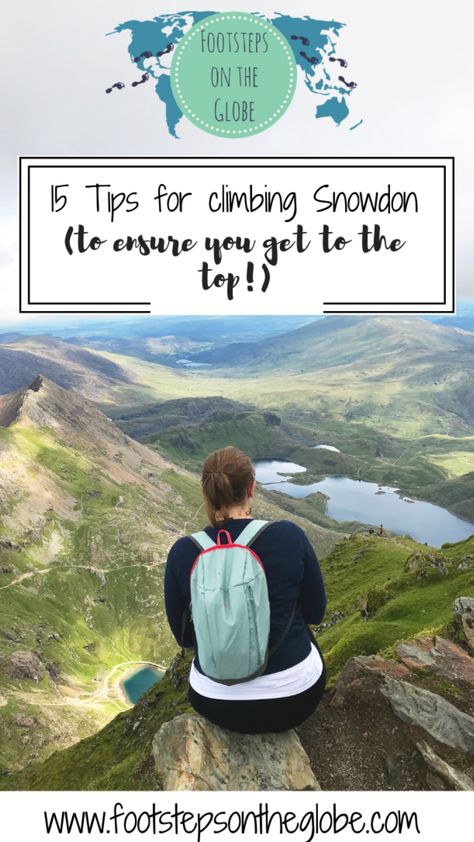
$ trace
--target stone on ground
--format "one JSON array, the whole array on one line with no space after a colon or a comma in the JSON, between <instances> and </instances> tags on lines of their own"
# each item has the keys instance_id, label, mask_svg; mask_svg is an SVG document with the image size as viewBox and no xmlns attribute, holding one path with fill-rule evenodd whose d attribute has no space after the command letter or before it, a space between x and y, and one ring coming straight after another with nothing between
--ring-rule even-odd
<instances>
[{"instance_id":1,"label":"stone on ground","mask_svg":"<svg viewBox=\"0 0 474 842\"><path fill-rule=\"evenodd\" d=\"M453 790L464 791L470 791L474 790L474 781L470 776L462 772L442 759L438 755L426 741L415 743L427 766Z\"/></svg>"},{"instance_id":2,"label":"stone on ground","mask_svg":"<svg viewBox=\"0 0 474 842\"><path fill-rule=\"evenodd\" d=\"M455 615L465 635L468 647L471 653L474 654L474 597L460 597L455 600L453 608Z\"/></svg>"},{"instance_id":3,"label":"stone on ground","mask_svg":"<svg viewBox=\"0 0 474 842\"><path fill-rule=\"evenodd\" d=\"M474 686L474 659L460 646L452 641L437 636L433 638L420 638L398 645L396 650L399 657L409 669L429 669L451 681L461 681Z\"/></svg>"},{"instance_id":4,"label":"stone on ground","mask_svg":"<svg viewBox=\"0 0 474 842\"><path fill-rule=\"evenodd\" d=\"M435 693L407 682L386 677L385 682L381 689L382 694L387 697L396 716L410 725L419 727L441 743L460 750L469 755L474 755L474 718L458 709L443 697Z\"/></svg>"},{"instance_id":5,"label":"stone on ground","mask_svg":"<svg viewBox=\"0 0 474 842\"><path fill-rule=\"evenodd\" d=\"M41 659L35 652L28 650L20 650L12 653L9 657L5 659L5 664L6 670L10 677L16 679L29 679L38 682L43 678L46 673L45 667Z\"/></svg>"}]
</instances>

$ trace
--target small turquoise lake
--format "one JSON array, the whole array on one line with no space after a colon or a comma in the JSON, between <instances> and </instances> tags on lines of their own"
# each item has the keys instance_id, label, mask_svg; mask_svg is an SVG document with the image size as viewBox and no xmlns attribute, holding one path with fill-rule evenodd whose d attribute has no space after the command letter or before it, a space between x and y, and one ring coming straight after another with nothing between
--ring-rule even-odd
<instances>
[{"instance_id":1,"label":"small turquoise lake","mask_svg":"<svg viewBox=\"0 0 474 842\"><path fill-rule=\"evenodd\" d=\"M147 666L138 670L126 678L122 683L123 689L128 700L131 704L135 704L141 697L144 693L161 680L163 674L152 666Z\"/></svg>"}]
</instances>

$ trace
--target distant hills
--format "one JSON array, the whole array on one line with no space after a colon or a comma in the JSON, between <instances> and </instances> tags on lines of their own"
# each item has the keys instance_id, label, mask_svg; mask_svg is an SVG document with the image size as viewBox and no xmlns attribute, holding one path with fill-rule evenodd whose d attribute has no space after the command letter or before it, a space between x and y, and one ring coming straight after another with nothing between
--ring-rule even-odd
<instances>
[{"instance_id":1,"label":"distant hills","mask_svg":"<svg viewBox=\"0 0 474 842\"><path fill-rule=\"evenodd\" d=\"M126 387L130 382L128 375L120 365L86 349L74 346L52 336L20 337L15 334L6 334L0 342L0 394L4 394L27 385L35 374L40 372L64 388L79 390L85 397L100 400L109 395L118 385L126 395Z\"/></svg>"},{"instance_id":2,"label":"distant hills","mask_svg":"<svg viewBox=\"0 0 474 842\"><path fill-rule=\"evenodd\" d=\"M185 321L174 333L157 336L90 338L96 348L83 347L77 336L71 343L48 335L19 338L14 334L7 335L8 341L0 345L0 394L25 386L39 370L65 388L73 388L101 405L114 404L120 406L149 404L154 398L218 395L266 409L290 407L299 410L313 409L346 421L362 420L374 427L382 425L395 433L469 433L474 429L474 410L472 382L474 371L474 336L470 332L415 317L393 316L329 316L277 334L277 320L273 320L273 334L255 340L256 328L251 329L252 338L234 342L245 331L234 332L229 325L219 330L214 320ZM187 369L179 364L184 360L204 367ZM270 331L270 324L265 323L260 330Z\"/></svg>"},{"instance_id":3,"label":"distant hills","mask_svg":"<svg viewBox=\"0 0 474 842\"><path fill-rule=\"evenodd\" d=\"M472 336L468 333L431 323L420 318L399 316L331 316L275 337L251 343L240 342L195 355L193 359L214 365L227 367L237 365L251 371L270 369L301 373L344 365L358 365L364 375L366 366L378 366L385 361L393 372L395 366L403 373L406 366L419 362L432 363L442 355L445 363L455 363L455 354L465 355L474 366L474 345Z\"/></svg>"},{"instance_id":4,"label":"distant hills","mask_svg":"<svg viewBox=\"0 0 474 842\"><path fill-rule=\"evenodd\" d=\"M232 380L232 396L243 394L237 384L254 380L258 387L247 389L248 398L259 405L273 405L280 388L279 404L301 410L310 408L322 411L326 417L342 418L348 421L360 420L374 427L382 427L396 434L427 433L470 433L474 428L474 398L472 386L474 371L474 338L472 333L438 325L422 319L399 316L332 316L264 341L234 344L195 355L192 360L205 363L218 375L224 371Z\"/></svg>"},{"instance_id":5,"label":"distant hills","mask_svg":"<svg viewBox=\"0 0 474 842\"><path fill-rule=\"evenodd\" d=\"M132 340L172 336L199 341L205 337L208 342L229 342L238 335L249 340L284 332L321 317L308 315L294 316L229 316L225 317L208 315L199 317L192 316L136 317L132 318L125 316L116 317L71 319L69 316L66 320L56 319L52 323L45 319L39 323L22 320L20 328L16 323L14 329L0 328L0 339L9 332L20 336L50 333L66 341L70 341L85 345L95 340L104 342L123 339Z\"/></svg>"}]
</instances>

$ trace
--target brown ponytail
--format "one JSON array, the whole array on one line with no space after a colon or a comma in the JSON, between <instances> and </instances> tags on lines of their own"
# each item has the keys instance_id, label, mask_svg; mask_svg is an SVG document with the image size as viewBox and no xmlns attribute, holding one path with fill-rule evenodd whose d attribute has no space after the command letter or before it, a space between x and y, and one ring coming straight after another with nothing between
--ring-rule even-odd
<instances>
[{"instance_id":1,"label":"brown ponytail","mask_svg":"<svg viewBox=\"0 0 474 842\"><path fill-rule=\"evenodd\" d=\"M228 517L228 507L243 502L247 499L249 490L255 475L254 468L250 459L245 453L232 445L210 453L204 462L201 479L202 489L207 511L211 524L215 526Z\"/></svg>"}]
</instances>

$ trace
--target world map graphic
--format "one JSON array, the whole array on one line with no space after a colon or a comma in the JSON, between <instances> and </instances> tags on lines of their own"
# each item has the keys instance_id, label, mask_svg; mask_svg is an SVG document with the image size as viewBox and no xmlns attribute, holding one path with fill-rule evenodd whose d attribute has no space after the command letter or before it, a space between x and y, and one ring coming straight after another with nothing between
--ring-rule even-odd
<instances>
[{"instance_id":1,"label":"world map graphic","mask_svg":"<svg viewBox=\"0 0 474 842\"><path fill-rule=\"evenodd\" d=\"M258 15L273 24L286 38L293 50L299 74L309 92L319 97L314 114L316 119L329 118L337 127L349 117L349 99L357 86L348 73L348 61L336 54L337 41L345 23L312 19L308 17L294 17L276 13L272 15ZM128 49L130 59L139 72L141 78L132 83L132 88L151 80L155 82L155 93L164 105L167 130L171 136L178 138L178 130L183 114L174 96L171 83L170 70L174 50L182 37L196 24L217 12L209 11L184 11L170 14L163 14L146 21L128 20L117 25L111 34L127 31L131 34ZM124 83L118 82L107 89L106 93L125 87ZM363 120L359 120L348 128L355 129Z\"/></svg>"}]
</instances>

